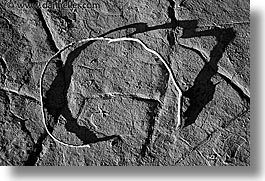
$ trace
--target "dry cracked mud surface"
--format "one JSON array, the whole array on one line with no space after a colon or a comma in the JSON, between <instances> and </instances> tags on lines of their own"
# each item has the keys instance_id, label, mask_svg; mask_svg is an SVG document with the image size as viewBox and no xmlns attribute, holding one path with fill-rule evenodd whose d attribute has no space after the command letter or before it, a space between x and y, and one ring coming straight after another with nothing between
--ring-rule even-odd
<instances>
[{"instance_id":1,"label":"dry cracked mud surface","mask_svg":"<svg viewBox=\"0 0 265 181\"><path fill-rule=\"evenodd\" d=\"M249 51L250 37L249 0L244 0L150 0L113 0L109 1L85 0L51 1L26 0L20 1L12 0L8 1L0 0L0 154L0 166L11 166L250 166L250 60ZM170 72L159 58L145 49L138 42L124 41L109 43L105 41L91 41L84 43L75 43L50 60L50 58L70 43L93 37L118 38L129 37L141 40L147 47L159 53L170 68ZM90 145L84 148L72 148L56 142L48 133L42 121L47 125L48 131L59 140L71 145ZM182 93L180 102L177 101L180 96L170 76L171 70Z\"/></svg>"}]
</instances>

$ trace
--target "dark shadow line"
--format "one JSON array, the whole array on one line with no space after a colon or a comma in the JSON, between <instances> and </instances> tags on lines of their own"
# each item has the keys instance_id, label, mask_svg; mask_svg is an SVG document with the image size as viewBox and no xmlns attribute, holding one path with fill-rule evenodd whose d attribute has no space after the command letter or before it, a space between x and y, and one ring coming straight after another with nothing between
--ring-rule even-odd
<instances>
[{"instance_id":1,"label":"dark shadow line","mask_svg":"<svg viewBox=\"0 0 265 181\"><path fill-rule=\"evenodd\" d=\"M218 32L216 29L212 29L203 31L196 31L196 28L198 28L198 21L196 20L174 20L171 22L162 24L149 27L147 23L143 22L135 23L116 28L116 29L111 30L99 36L102 37L103 37L114 32L124 30L131 29L129 28L136 29L131 33L126 35L129 37L138 34L152 31L157 30L174 29L178 27L183 28L183 32L182 33L181 38L191 38L195 37L212 36L217 36Z\"/></svg>"},{"instance_id":2,"label":"dark shadow line","mask_svg":"<svg viewBox=\"0 0 265 181\"><path fill-rule=\"evenodd\" d=\"M214 47L210 53L210 61L204 65L204 66L195 79L193 86L183 93L183 96L188 97L190 101L190 104L187 109L183 114L184 123L184 127L188 126L194 123L200 113L203 109L213 98L214 93L216 85L214 85L211 79L214 75L218 73L218 63L230 42L232 42L236 35L236 33L233 28L223 29L215 28L210 34L214 33L217 40L217 44Z\"/></svg>"}]
</instances>

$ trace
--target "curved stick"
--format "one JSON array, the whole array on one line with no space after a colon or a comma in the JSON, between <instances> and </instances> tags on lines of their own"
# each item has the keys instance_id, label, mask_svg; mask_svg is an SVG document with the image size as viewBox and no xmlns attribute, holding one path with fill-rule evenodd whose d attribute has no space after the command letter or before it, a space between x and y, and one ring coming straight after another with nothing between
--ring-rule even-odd
<instances>
[{"instance_id":1,"label":"curved stick","mask_svg":"<svg viewBox=\"0 0 265 181\"><path fill-rule=\"evenodd\" d=\"M170 77L172 80L174 85L178 92L178 113L177 118L178 122L177 123L177 127L180 127L181 123L180 113L182 92L178 85L173 73L170 67L162 57L161 55L160 55L155 51L147 47L141 40L134 38L122 37L124 38L114 38L116 39L100 37L94 37L96 38L91 38L83 39L79 41L70 43L53 55L46 63L40 77L40 97L41 111L43 120L44 127L49 136L56 142L62 144L62 145L74 148L90 148L89 144L82 145L78 145L70 144L64 142L53 136L53 134L49 131L47 126L46 123L46 118L45 118L43 102L42 95L43 95L42 86L43 78L49 64L52 60L54 58L68 48L76 44L85 43L90 42L88 41L93 41L104 40L109 42L107 43L110 43L122 41L131 41L136 42L142 45L144 49L153 54L156 55L165 66L169 73Z\"/></svg>"}]
</instances>

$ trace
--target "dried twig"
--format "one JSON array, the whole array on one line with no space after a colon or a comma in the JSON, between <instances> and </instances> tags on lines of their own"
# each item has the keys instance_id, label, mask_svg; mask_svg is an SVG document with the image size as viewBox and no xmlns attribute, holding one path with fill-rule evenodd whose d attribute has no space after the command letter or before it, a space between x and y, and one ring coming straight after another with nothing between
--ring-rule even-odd
<instances>
[{"instance_id":1,"label":"dried twig","mask_svg":"<svg viewBox=\"0 0 265 181\"><path fill-rule=\"evenodd\" d=\"M48 129L46 123L46 118L45 118L43 102L42 97L43 94L42 85L44 74L49 64L52 60L52 59L56 57L61 53L68 48L73 46L77 44L86 43L90 42L91 41L100 41L98 40L108 41L108 43L113 43L123 41L132 41L141 44L144 49L153 54L156 55L165 66L169 73L170 77L172 80L174 85L178 92L178 105L177 121L178 119L177 127L181 127L180 109L181 111L181 102L182 92L178 85L175 77L170 67L167 63L162 57L160 54L155 51L147 47L141 40L134 38L130 38L126 37L113 39L111 38L97 37L93 38L89 38L85 39L75 42L70 43L60 50L55 54L47 61L41 74L40 81L40 96L41 108L43 119L43 123L46 131L51 138L56 142L61 144L65 146L76 148L90 148L89 144L82 145L78 145L70 144L64 142L53 136L53 135Z\"/></svg>"}]
</instances>

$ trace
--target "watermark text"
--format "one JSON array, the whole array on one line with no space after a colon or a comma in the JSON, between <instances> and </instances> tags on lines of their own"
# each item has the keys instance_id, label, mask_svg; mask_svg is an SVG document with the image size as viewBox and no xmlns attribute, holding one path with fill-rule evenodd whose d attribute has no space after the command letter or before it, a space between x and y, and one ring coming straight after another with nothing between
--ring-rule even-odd
<instances>
[{"instance_id":1,"label":"watermark text","mask_svg":"<svg viewBox=\"0 0 265 181\"><path fill-rule=\"evenodd\" d=\"M99 3L89 2L80 3L70 2L40 2L36 4L37 3L28 3L7 1L3 4L8 8L9 8L27 9L39 7L45 9L100 9L100 5Z\"/></svg>"}]
</instances>

